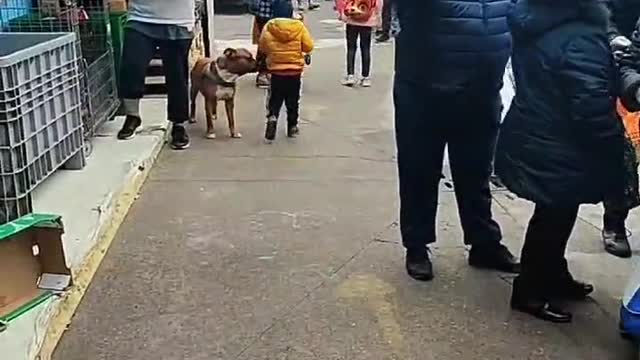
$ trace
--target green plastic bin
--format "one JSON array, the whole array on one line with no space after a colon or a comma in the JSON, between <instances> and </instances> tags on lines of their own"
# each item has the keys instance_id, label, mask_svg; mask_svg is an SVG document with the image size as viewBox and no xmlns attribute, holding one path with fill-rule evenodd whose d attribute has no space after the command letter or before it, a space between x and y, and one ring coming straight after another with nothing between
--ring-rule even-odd
<instances>
[{"instance_id":1,"label":"green plastic bin","mask_svg":"<svg viewBox=\"0 0 640 360\"><path fill-rule=\"evenodd\" d=\"M110 15L110 19L112 42L114 53L114 62L117 82L119 86L120 80L120 67L123 50L124 40L124 30L127 22L128 16L128 12L111 12Z\"/></svg>"}]
</instances>

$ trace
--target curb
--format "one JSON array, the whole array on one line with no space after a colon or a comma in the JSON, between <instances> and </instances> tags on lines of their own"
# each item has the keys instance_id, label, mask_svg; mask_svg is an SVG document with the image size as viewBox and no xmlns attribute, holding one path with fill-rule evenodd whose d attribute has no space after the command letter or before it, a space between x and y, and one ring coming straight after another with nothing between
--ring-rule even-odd
<instances>
[{"instance_id":1,"label":"curb","mask_svg":"<svg viewBox=\"0 0 640 360\"><path fill-rule=\"evenodd\" d=\"M109 215L96 231L96 244L87 256L82 266L73 273L74 285L64 296L54 310L49 323L43 343L36 359L41 360L51 360L57 346L68 327L89 286L101 264L127 215L131 207L137 199L140 192L148 177L150 172L166 142L166 131L165 134L152 150L151 156L134 168L128 176L124 186L116 192L107 205L111 210Z\"/></svg>"}]
</instances>

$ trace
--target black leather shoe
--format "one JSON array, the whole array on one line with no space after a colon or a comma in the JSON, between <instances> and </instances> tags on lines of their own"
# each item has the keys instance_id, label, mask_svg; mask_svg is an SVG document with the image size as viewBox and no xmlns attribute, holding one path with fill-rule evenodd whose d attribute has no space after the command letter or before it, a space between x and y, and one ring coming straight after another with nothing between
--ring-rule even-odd
<instances>
[{"instance_id":1,"label":"black leather shoe","mask_svg":"<svg viewBox=\"0 0 640 360\"><path fill-rule=\"evenodd\" d=\"M602 237L605 251L614 256L622 258L629 258L633 255L631 249L626 232L626 229L622 232L604 229L602 233Z\"/></svg>"},{"instance_id":2,"label":"black leather shoe","mask_svg":"<svg viewBox=\"0 0 640 360\"><path fill-rule=\"evenodd\" d=\"M406 269L409 276L416 280L421 281L431 281L434 277L433 268L427 249L419 251L407 251L406 260Z\"/></svg>"},{"instance_id":3,"label":"black leather shoe","mask_svg":"<svg viewBox=\"0 0 640 360\"><path fill-rule=\"evenodd\" d=\"M514 280L513 289L510 305L512 309L518 311L529 314L542 320L557 323L568 323L572 321L572 314L552 305L549 301L540 296L535 295L535 290L530 287L518 277Z\"/></svg>"},{"instance_id":4,"label":"black leather shoe","mask_svg":"<svg viewBox=\"0 0 640 360\"><path fill-rule=\"evenodd\" d=\"M512 299L511 305L512 309L518 311L529 314L539 319L555 323L570 323L572 320L572 314L568 312L553 306L547 301L530 299L524 300L520 299L515 301Z\"/></svg>"},{"instance_id":5,"label":"black leather shoe","mask_svg":"<svg viewBox=\"0 0 640 360\"><path fill-rule=\"evenodd\" d=\"M496 270L504 272L518 274L521 268L518 259L510 253L510 252L503 244L496 247L489 249L472 247L469 256L469 265L478 268Z\"/></svg>"},{"instance_id":6,"label":"black leather shoe","mask_svg":"<svg viewBox=\"0 0 640 360\"><path fill-rule=\"evenodd\" d=\"M581 282L573 279L570 279L560 284L559 284L555 291L554 290L553 296L559 299L566 300L584 300L595 290L593 285Z\"/></svg>"}]
</instances>

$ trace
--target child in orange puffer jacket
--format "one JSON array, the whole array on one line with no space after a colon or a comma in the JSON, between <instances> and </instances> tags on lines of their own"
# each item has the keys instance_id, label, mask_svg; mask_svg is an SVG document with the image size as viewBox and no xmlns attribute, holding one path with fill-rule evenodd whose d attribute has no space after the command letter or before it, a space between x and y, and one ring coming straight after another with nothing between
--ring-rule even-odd
<instances>
[{"instance_id":1,"label":"child in orange puffer jacket","mask_svg":"<svg viewBox=\"0 0 640 360\"><path fill-rule=\"evenodd\" d=\"M267 124L264 138L269 142L275 140L277 128L277 122L282 104L286 105L288 130L286 134L290 137L296 137L299 133L298 123L301 86L301 79L307 56L313 49L314 45L313 40L303 21L293 18L293 8L289 2L281 2L281 6L274 8L274 14L276 18L268 22L265 26L259 41L259 48L267 57L267 66L271 76L271 82L268 99L268 105Z\"/></svg>"}]
</instances>

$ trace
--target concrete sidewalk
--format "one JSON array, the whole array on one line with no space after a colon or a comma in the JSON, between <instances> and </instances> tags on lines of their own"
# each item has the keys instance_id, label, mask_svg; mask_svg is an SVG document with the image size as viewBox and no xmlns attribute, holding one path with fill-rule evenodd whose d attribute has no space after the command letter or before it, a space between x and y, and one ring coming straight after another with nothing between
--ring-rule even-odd
<instances>
[{"instance_id":1,"label":"concrete sidewalk","mask_svg":"<svg viewBox=\"0 0 640 360\"><path fill-rule=\"evenodd\" d=\"M193 148L184 152L164 151L94 280L74 320L58 348L55 360L165 360L262 359L266 360L493 359L570 359L617 360L633 358L632 347L616 334L618 304L631 264L605 255L599 242L599 208L586 208L571 243L570 262L577 276L594 282L598 288L593 301L575 306L575 324L562 326L550 325L509 311L510 277L468 268L453 194L443 185L439 220L439 244L435 250L436 281L424 284L410 280L404 273L403 254L397 227L397 203L391 97L392 46L376 47L373 89L349 89L338 86L343 52L342 48L323 49L314 55L314 64L305 76L302 136L294 141L286 139L283 132L272 146L262 142L264 93L254 88L250 78L243 80L236 109L244 140L205 140L203 120L191 129ZM505 193L497 193L495 211L511 249L518 251L531 208ZM219 135L226 134L225 120L218 122Z\"/></svg>"}]
</instances>

